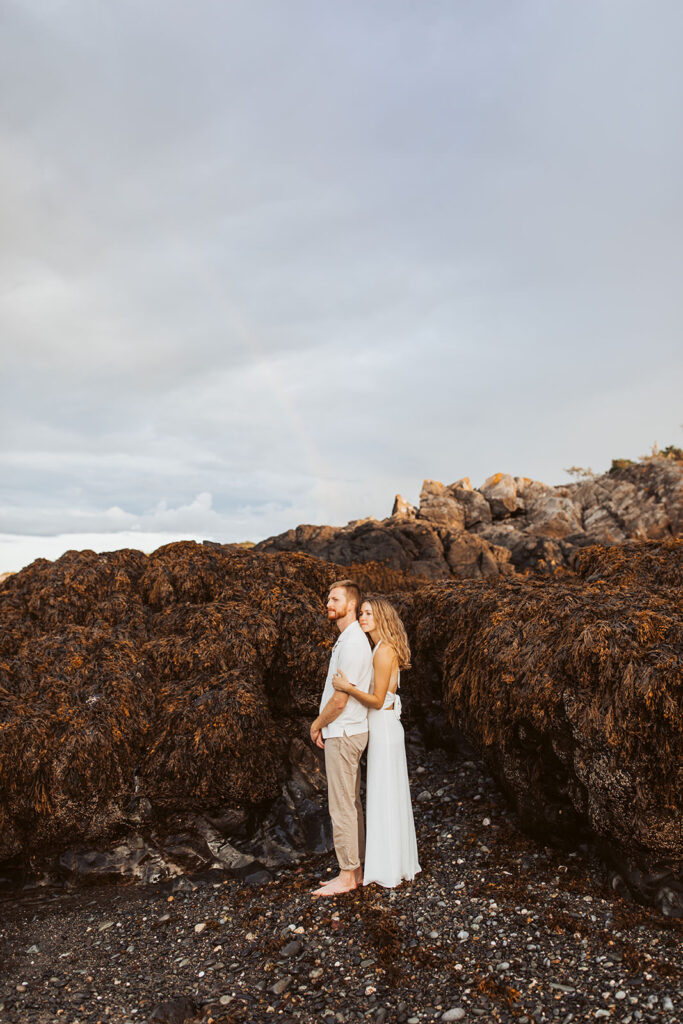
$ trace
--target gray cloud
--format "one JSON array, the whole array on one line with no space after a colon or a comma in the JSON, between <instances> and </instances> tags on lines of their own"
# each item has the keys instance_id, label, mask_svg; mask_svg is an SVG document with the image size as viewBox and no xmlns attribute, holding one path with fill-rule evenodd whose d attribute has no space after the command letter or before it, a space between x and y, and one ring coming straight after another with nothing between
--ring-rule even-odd
<instances>
[{"instance_id":1,"label":"gray cloud","mask_svg":"<svg viewBox=\"0 0 683 1024\"><path fill-rule=\"evenodd\" d=\"M557 482L570 463L606 468L612 456L638 456L652 441L680 443L683 142L676 128L683 92L678 46L683 14L678 3L428 3L175 3L17 2L3 7L0 40L0 193L3 198L0 317L3 375L0 528L8 534L171 532L253 540L301 521L341 521L364 514L386 515L396 489L416 498L422 477L482 479L501 468Z\"/></svg>"}]
</instances>

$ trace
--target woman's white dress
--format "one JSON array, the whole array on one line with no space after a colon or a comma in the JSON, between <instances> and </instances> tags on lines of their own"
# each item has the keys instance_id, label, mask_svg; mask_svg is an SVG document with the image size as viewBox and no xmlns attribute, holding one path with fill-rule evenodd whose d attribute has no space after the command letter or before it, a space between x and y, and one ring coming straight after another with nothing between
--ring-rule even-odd
<instances>
[{"instance_id":1,"label":"woman's white dress","mask_svg":"<svg viewBox=\"0 0 683 1024\"><path fill-rule=\"evenodd\" d=\"M363 885L376 882L385 887L394 887L405 879L410 880L420 871L406 758L404 732L400 719L401 709L400 694L388 691L382 709L370 710L368 714L369 737L367 759L366 796L366 848ZM374 656L382 641L375 646ZM399 672L397 687L401 684Z\"/></svg>"}]
</instances>

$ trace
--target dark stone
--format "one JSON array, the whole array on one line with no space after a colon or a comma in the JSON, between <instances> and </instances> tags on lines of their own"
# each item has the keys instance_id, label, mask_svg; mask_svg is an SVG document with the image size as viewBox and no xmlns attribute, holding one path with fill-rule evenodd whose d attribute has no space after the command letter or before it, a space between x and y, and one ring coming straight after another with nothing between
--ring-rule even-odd
<instances>
[{"instance_id":1,"label":"dark stone","mask_svg":"<svg viewBox=\"0 0 683 1024\"><path fill-rule=\"evenodd\" d=\"M252 871L244 876L243 882L249 886L259 886L264 885L272 881L273 877L271 873L265 869L259 869L261 870Z\"/></svg>"},{"instance_id":2,"label":"dark stone","mask_svg":"<svg viewBox=\"0 0 683 1024\"><path fill-rule=\"evenodd\" d=\"M186 996L178 995L156 1005L150 1013L149 1020L162 1022L162 1024L184 1024L197 1018L200 1012L199 1007L192 999Z\"/></svg>"}]
</instances>

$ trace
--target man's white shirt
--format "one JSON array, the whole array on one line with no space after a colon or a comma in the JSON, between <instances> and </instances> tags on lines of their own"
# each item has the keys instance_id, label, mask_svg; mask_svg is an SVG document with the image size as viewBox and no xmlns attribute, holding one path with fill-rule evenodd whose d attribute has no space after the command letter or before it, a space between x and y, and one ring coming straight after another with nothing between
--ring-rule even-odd
<instances>
[{"instance_id":1,"label":"man's white shirt","mask_svg":"<svg viewBox=\"0 0 683 1024\"><path fill-rule=\"evenodd\" d=\"M320 713L335 692L332 681L333 677L338 670L343 671L349 681L365 693L369 692L372 680L372 651L366 635L362 630L359 624L356 620L345 628L337 640L332 652L327 676L319 708ZM334 721L322 729L322 735L324 739L362 733L368 730L367 708L350 695L346 706Z\"/></svg>"}]
</instances>

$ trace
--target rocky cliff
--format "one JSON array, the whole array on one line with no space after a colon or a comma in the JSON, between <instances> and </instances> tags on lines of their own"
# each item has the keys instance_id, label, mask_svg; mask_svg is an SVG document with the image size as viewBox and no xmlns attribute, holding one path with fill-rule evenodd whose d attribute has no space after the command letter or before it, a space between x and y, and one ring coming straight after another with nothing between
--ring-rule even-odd
<instances>
[{"instance_id":1,"label":"rocky cliff","mask_svg":"<svg viewBox=\"0 0 683 1024\"><path fill-rule=\"evenodd\" d=\"M547 573L571 565L578 550L591 544L614 545L633 539L666 539L683 534L683 455L675 448L667 454L655 455L635 463L617 459L610 472L563 486L550 486L532 479L499 473L489 478L480 488L473 488L467 477L449 485L425 479L417 508L397 494L391 517L380 521L372 518L354 521L343 527L303 525L257 544L256 549L266 552L304 552L338 564L376 562L432 580L451 577L480 578L531 570Z\"/></svg>"}]
</instances>

